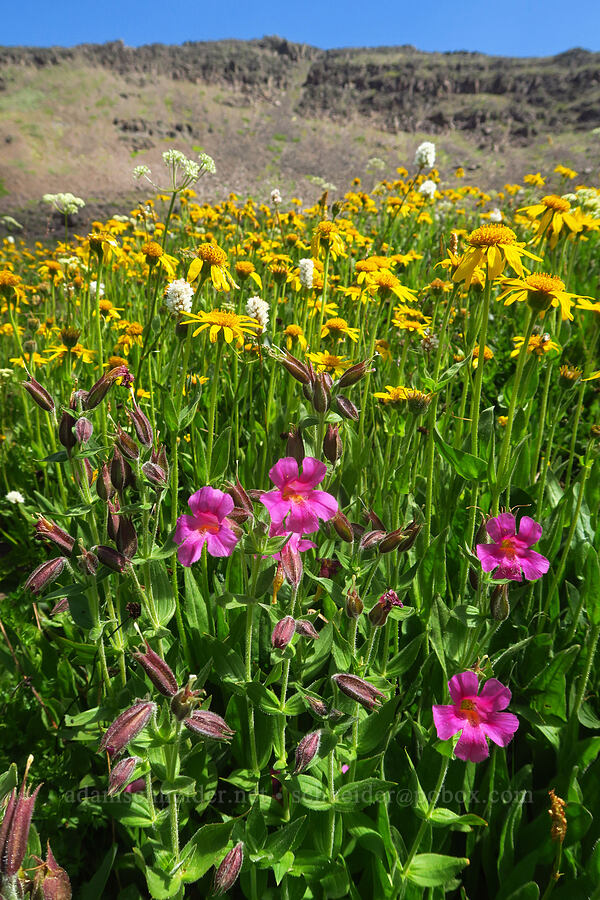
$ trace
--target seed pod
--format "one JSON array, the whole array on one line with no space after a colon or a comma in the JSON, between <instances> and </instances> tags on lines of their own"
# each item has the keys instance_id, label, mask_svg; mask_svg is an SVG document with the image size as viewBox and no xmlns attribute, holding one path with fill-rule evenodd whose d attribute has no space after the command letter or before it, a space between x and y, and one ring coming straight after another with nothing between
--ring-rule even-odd
<instances>
[{"instance_id":1,"label":"seed pod","mask_svg":"<svg viewBox=\"0 0 600 900\"><path fill-rule=\"evenodd\" d=\"M141 732L157 709L157 705L150 701L137 701L135 704L119 715L104 733L99 746L99 752L105 751L112 757L119 755L126 746Z\"/></svg>"},{"instance_id":2,"label":"seed pod","mask_svg":"<svg viewBox=\"0 0 600 900\"><path fill-rule=\"evenodd\" d=\"M120 508L118 497L115 497L114 502L109 500L107 504L107 531L109 538L116 543L120 522L119 510Z\"/></svg>"},{"instance_id":3,"label":"seed pod","mask_svg":"<svg viewBox=\"0 0 600 900\"><path fill-rule=\"evenodd\" d=\"M321 738L321 729L309 734L302 738L297 747L295 755L295 766L293 774L296 775L302 772L307 768L317 755L319 749Z\"/></svg>"},{"instance_id":4,"label":"seed pod","mask_svg":"<svg viewBox=\"0 0 600 900\"><path fill-rule=\"evenodd\" d=\"M96 491L101 500L107 502L113 495L115 491L111 481L109 469L106 463L103 463L101 468L100 468L96 482Z\"/></svg>"},{"instance_id":5,"label":"seed pod","mask_svg":"<svg viewBox=\"0 0 600 900\"><path fill-rule=\"evenodd\" d=\"M342 441L339 432L339 426L328 424L326 432L323 441L323 454L327 460L334 465L341 458L343 451Z\"/></svg>"},{"instance_id":6,"label":"seed pod","mask_svg":"<svg viewBox=\"0 0 600 900\"><path fill-rule=\"evenodd\" d=\"M409 525L389 533L385 537L379 546L380 553L387 553L397 549L400 552L406 552L413 546L423 526L417 523L413 520Z\"/></svg>"},{"instance_id":7,"label":"seed pod","mask_svg":"<svg viewBox=\"0 0 600 900\"><path fill-rule=\"evenodd\" d=\"M216 740L229 741L236 732L230 728L222 717L208 710L199 709L193 711L190 717L184 720L184 725L191 731L202 736Z\"/></svg>"},{"instance_id":8,"label":"seed pod","mask_svg":"<svg viewBox=\"0 0 600 900\"><path fill-rule=\"evenodd\" d=\"M119 524L116 539L116 544L119 551L130 560L134 557L138 548L138 541L136 531L131 517L125 516L119 516Z\"/></svg>"},{"instance_id":9,"label":"seed pod","mask_svg":"<svg viewBox=\"0 0 600 900\"><path fill-rule=\"evenodd\" d=\"M305 638L315 640L319 638L319 633L311 622L307 620L296 620L296 628L295 626L296 633Z\"/></svg>"},{"instance_id":10,"label":"seed pod","mask_svg":"<svg viewBox=\"0 0 600 900\"><path fill-rule=\"evenodd\" d=\"M23 382L23 387L30 395L36 404L43 410L49 412L53 412L55 409L55 404L53 399L49 392L36 380L30 377L28 381Z\"/></svg>"},{"instance_id":11,"label":"seed pod","mask_svg":"<svg viewBox=\"0 0 600 900\"><path fill-rule=\"evenodd\" d=\"M168 478L167 474L163 468L157 464L147 460L142 466L142 471L149 482L155 487L161 490L168 487Z\"/></svg>"},{"instance_id":12,"label":"seed pod","mask_svg":"<svg viewBox=\"0 0 600 900\"><path fill-rule=\"evenodd\" d=\"M217 895L227 892L235 883L239 875L243 862L243 843L239 842L225 857L218 868L214 877L213 892Z\"/></svg>"},{"instance_id":13,"label":"seed pod","mask_svg":"<svg viewBox=\"0 0 600 900\"><path fill-rule=\"evenodd\" d=\"M317 377L314 383L313 388L312 404L315 411L321 414L325 413L329 409L331 397L330 392L330 388L326 377L326 373L320 373Z\"/></svg>"},{"instance_id":14,"label":"seed pod","mask_svg":"<svg viewBox=\"0 0 600 900\"><path fill-rule=\"evenodd\" d=\"M146 652L135 652L133 655L136 660L142 667L155 687L163 696L170 697L174 696L179 689L175 676L168 664L145 642L146 648Z\"/></svg>"},{"instance_id":15,"label":"seed pod","mask_svg":"<svg viewBox=\"0 0 600 900\"><path fill-rule=\"evenodd\" d=\"M98 559L108 568L115 572L122 573L130 566L130 560L116 550L107 546L101 545L96 547Z\"/></svg>"},{"instance_id":16,"label":"seed pod","mask_svg":"<svg viewBox=\"0 0 600 900\"><path fill-rule=\"evenodd\" d=\"M286 456L295 458L300 466L305 456L305 447L300 429L293 426L292 427L287 435L286 452Z\"/></svg>"},{"instance_id":17,"label":"seed pod","mask_svg":"<svg viewBox=\"0 0 600 900\"><path fill-rule=\"evenodd\" d=\"M133 410L129 410L129 414L137 437L140 443L147 448L151 447L153 442L154 436L152 426L149 420L136 403Z\"/></svg>"},{"instance_id":18,"label":"seed pod","mask_svg":"<svg viewBox=\"0 0 600 900\"><path fill-rule=\"evenodd\" d=\"M126 459L137 460L140 453L139 448L133 438L129 435L118 424L117 429L117 444L121 452Z\"/></svg>"},{"instance_id":19,"label":"seed pod","mask_svg":"<svg viewBox=\"0 0 600 900\"><path fill-rule=\"evenodd\" d=\"M26 590L30 590L35 595L39 594L44 588L56 580L61 574L67 561L66 557L59 557L46 561L39 566L31 573L24 586Z\"/></svg>"},{"instance_id":20,"label":"seed pod","mask_svg":"<svg viewBox=\"0 0 600 900\"><path fill-rule=\"evenodd\" d=\"M40 539L54 543L57 546L65 553L69 555L72 553L75 543L75 539L53 521L47 519L43 516L39 516L35 524L35 536Z\"/></svg>"},{"instance_id":21,"label":"seed pod","mask_svg":"<svg viewBox=\"0 0 600 900\"><path fill-rule=\"evenodd\" d=\"M375 371L375 368L369 368L370 360L364 360L350 367L343 373L338 382L338 386L342 388L352 386L362 379L368 373Z\"/></svg>"},{"instance_id":22,"label":"seed pod","mask_svg":"<svg viewBox=\"0 0 600 900\"><path fill-rule=\"evenodd\" d=\"M309 384L312 382L313 378L311 371L308 366L297 359L288 352L286 351L284 356L279 360L286 370L298 381L303 384Z\"/></svg>"},{"instance_id":23,"label":"seed pod","mask_svg":"<svg viewBox=\"0 0 600 900\"><path fill-rule=\"evenodd\" d=\"M336 406L339 413L343 418L355 421L359 421L360 415L359 411L354 403L343 395L337 395L336 400Z\"/></svg>"},{"instance_id":24,"label":"seed pod","mask_svg":"<svg viewBox=\"0 0 600 900\"><path fill-rule=\"evenodd\" d=\"M379 546L380 546L383 540L386 536L386 531L372 530L364 533L361 538L359 546L361 551L367 551Z\"/></svg>"},{"instance_id":25,"label":"seed pod","mask_svg":"<svg viewBox=\"0 0 600 900\"><path fill-rule=\"evenodd\" d=\"M340 538L346 542L353 543L354 539L354 534L351 523L343 513L338 510L338 511L331 521L333 527Z\"/></svg>"},{"instance_id":26,"label":"seed pod","mask_svg":"<svg viewBox=\"0 0 600 900\"><path fill-rule=\"evenodd\" d=\"M118 793L123 789L133 773L137 764L140 760L137 756L127 757L119 761L112 769L109 778L108 795L112 796Z\"/></svg>"},{"instance_id":27,"label":"seed pod","mask_svg":"<svg viewBox=\"0 0 600 900\"><path fill-rule=\"evenodd\" d=\"M339 689L348 697L358 702L364 707L370 711L380 704L385 695L368 682L363 679L351 674L345 674L343 673L332 676L332 680L336 683Z\"/></svg>"},{"instance_id":28,"label":"seed pod","mask_svg":"<svg viewBox=\"0 0 600 900\"><path fill-rule=\"evenodd\" d=\"M274 648L282 650L286 648L290 642L295 632L295 620L290 616L286 616L276 624L271 636L271 643Z\"/></svg>"},{"instance_id":29,"label":"seed pod","mask_svg":"<svg viewBox=\"0 0 600 900\"><path fill-rule=\"evenodd\" d=\"M98 406L105 397L113 383L120 377L127 379L132 378L127 366L122 365L115 367L101 376L101 378L92 386L85 399L84 404L84 408L89 410Z\"/></svg>"},{"instance_id":30,"label":"seed pod","mask_svg":"<svg viewBox=\"0 0 600 900\"><path fill-rule=\"evenodd\" d=\"M60 442L69 454L71 450L76 444L77 440L73 432L73 428L76 423L75 418L65 411L62 415L59 425L58 433Z\"/></svg>"}]
</instances>

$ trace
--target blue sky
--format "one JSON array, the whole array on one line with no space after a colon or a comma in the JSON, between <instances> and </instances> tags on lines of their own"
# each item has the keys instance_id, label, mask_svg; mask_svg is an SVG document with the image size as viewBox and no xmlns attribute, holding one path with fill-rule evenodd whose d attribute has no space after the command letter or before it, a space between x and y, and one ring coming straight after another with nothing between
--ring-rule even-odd
<instances>
[{"instance_id":1,"label":"blue sky","mask_svg":"<svg viewBox=\"0 0 600 900\"><path fill-rule=\"evenodd\" d=\"M292 41L308 43L322 48L410 44L427 51L469 50L501 55L539 56L556 54L576 46L600 52L600 0L454 0L371 0L306 0L297 3L284 0L207 0L143 0L137 3L120 0L23 0L4 4L0 34L0 45L61 46L121 39L129 46L158 42L176 44L187 40L248 39L275 33Z\"/></svg>"}]
</instances>

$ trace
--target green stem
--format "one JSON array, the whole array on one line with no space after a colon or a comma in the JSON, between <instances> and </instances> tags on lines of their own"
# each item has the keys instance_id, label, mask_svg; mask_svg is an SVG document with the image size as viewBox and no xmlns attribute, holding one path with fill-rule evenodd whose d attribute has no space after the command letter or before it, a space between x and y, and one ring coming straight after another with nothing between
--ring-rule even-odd
<instances>
[{"instance_id":1,"label":"green stem","mask_svg":"<svg viewBox=\"0 0 600 900\"><path fill-rule=\"evenodd\" d=\"M223 348L223 343L219 342L217 348L217 352L215 360L209 405L208 430L206 456L207 479L210 483L211 473L212 457L214 441L217 395L219 384L219 379Z\"/></svg>"},{"instance_id":2,"label":"green stem","mask_svg":"<svg viewBox=\"0 0 600 900\"><path fill-rule=\"evenodd\" d=\"M406 878L407 873L412 862L419 848L425 832L428 826L429 820L436 804L443 785L449 765L450 761L448 757L444 757L436 785L433 792L433 798L430 802L426 816L421 824L409 853L408 857L403 867L403 877Z\"/></svg>"}]
</instances>

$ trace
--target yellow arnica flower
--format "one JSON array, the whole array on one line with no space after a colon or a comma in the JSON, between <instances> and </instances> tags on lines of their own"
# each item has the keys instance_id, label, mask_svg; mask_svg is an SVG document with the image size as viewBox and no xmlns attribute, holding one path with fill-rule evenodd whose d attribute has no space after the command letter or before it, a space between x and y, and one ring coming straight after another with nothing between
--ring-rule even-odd
<instances>
[{"instance_id":1,"label":"yellow arnica flower","mask_svg":"<svg viewBox=\"0 0 600 900\"><path fill-rule=\"evenodd\" d=\"M590 298L586 298L580 297L578 299L577 308L598 313L600 313L600 302L595 302Z\"/></svg>"},{"instance_id":2,"label":"yellow arnica flower","mask_svg":"<svg viewBox=\"0 0 600 900\"><path fill-rule=\"evenodd\" d=\"M554 172L562 176L567 179L573 179L577 177L577 172L560 164L555 167Z\"/></svg>"},{"instance_id":3,"label":"yellow arnica flower","mask_svg":"<svg viewBox=\"0 0 600 900\"><path fill-rule=\"evenodd\" d=\"M538 356L542 356L554 350L560 350L559 345L552 340L549 334L545 333L543 334L531 335L528 342L527 352ZM524 336L514 336L513 341L516 348L510 353L511 357L515 357L519 355L522 346L525 340Z\"/></svg>"},{"instance_id":4,"label":"yellow arnica flower","mask_svg":"<svg viewBox=\"0 0 600 900\"><path fill-rule=\"evenodd\" d=\"M96 351L84 348L79 342L70 348L63 343L60 346L48 348L45 352L49 354L48 363L57 359L63 359L66 355L70 353L72 357L81 358L83 363L90 364L94 361L94 356Z\"/></svg>"},{"instance_id":5,"label":"yellow arnica flower","mask_svg":"<svg viewBox=\"0 0 600 900\"><path fill-rule=\"evenodd\" d=\"M198 314L188 313L186 319L181 321L183 325L200 323L193 333L194 337L202 331L209 329L209 336L212 343L216 342L221 331L226 344L231 344L235 338L238 346L243 344L245 334L255 336L256 330L260 327L255 320L247 316L238 314L230 310L220 309L215 309L211 311L202 311Z\"/></svg>"},{"instance_id":6,"label":"yellow arnica flower","mask_svg":"<svg viewBox=\"0 0 600 900\"><path fill-rule=\"evenodd\" d=\"M334 260L340 255L344 255L345 245L340 235L337 225L333 221L324 220L319 222L314 231L311 243L311 255L316 258L318 257L321 244L325 245Z\"/></svg>"},{"instance_id":7,"label":"yellow arnica flower","mask_svg":"<svg viewBox=\"0 0 600 900\"><path fill-rule=\"evenodd\" d=\"M501 427L505 427L507 425L508 421L508 416L504 415L498 415L497 419L498 423Z\"/></svg>"},{"instance_id":8,"label":"yellow arnica flower","mask_svg":"<svg viewBox=\"0 0 600 900\"><path fill-rule=\"evenodd\" d=\"M541 172L534 174L526 174L524 177L524 182L531 185L541 187L545 186L545 178L541 176Z\"/></svg>"},{"instance_id":9,"label":"yellow arnica flower","mask_svg":"<svg viewBox=\"0 0 600 900\"><path fill-rule=\"evenodd\" d=\"M384 339L377 339L375 342L375 349L383 360L386 362L392 360L392 355L389 342Z\"/></svg>"},{"instance_id":10,"label":"yellow arnica flower","mask_svg":"<svg viewBox=\"0 0 600 900\"><path fill-rule=\"evenodd\" d=\"M478 344L473 349L473 358L472 363L475 370L478 366L479 356L480 353ZM488 361L494 358L493 350L486 345L484 348L484 360Z\"/></svg>"},{"instance_id":11,"label":"yellow arnica flower","mask_svg":"<svg viewBox=\"0 0 600 900\"><path fill-rule=\"evenodd\" d=\"M316 352L307 354L309 360L315 364L319 372L327 371L335 377L342 375L345 370L350 367L353 362L345 357L335 355L325 352Z\"/></svg>"},{"instance_id":12,"label":"yellow arnica flower","mask_svg":"<svg viewBox=\"0 0 600 900\"><path fill-rule=\"evenodd\" d=\"M547 228L551 233L551 243L555 243L564 226L572 233L578 233L581 229L581 225L570 211L571 205L569 201L557 195L551 194L542 198L539 204L521 208L517 212L523 212L531 219L538 219L541 215L535 235L541 239Z\"/></svg>"},{"instance_id":13,"label":"yellow arnica flower","mask_svg":"<svg viewBox=\"0 0 600 900\"><path fill-rule=\"evenodd\" d=\"M238 288L227 267L227 255L224 250L214 243L204 243L197 248L197 258L192 261L185 279L191 284L200 274L204 266L206 266L204 279L210 276L215 290L228 292L231 287Z\"/></svg>"},{"instance_id":14,"label":"yellow arnica flower","mask_svg":"<svg viewBox=\"0 0 600 900\"><path fill-rule=\"evenodd\" d=\"M341 340L348 336L354 342L358 341L359 332L358 329L350 327L346 320L340 317L334 317L325 322L321 330L321 337L326 337L330 335Z\"/></svg>"},{"instance_id":15,"label":"yellow arnica flower","mask_svg":"<svg viewBox=\"0 0 600 900\"><path fill-rule=\"evenodd\" d=\"M406 302L413 303L417 302L417 293L401 284L397 277L387 270L380 270L373 275L370 279L369 291L372 293L377 293L380 297L385 298L391 293L395 294L401 301Z\"/></svg>"},{"instance_id":16,"label":"yellow arnica flower","mask_svg":"<svg viewBox=\"0 0 600 900\"><path fill-rule=\"evenodd\" d=\"M373 395L386 405L398 405L406 403L408 389L401 386L396 386L386 385L386 392L375 392Z\"/></svg>"},{"instance_id":17,"label":"yellow arnica flower","mask_svg":"<svg viewBox=\"0 0 600 900\"><path fill-rule=\"evenodd\" d=\"M291 350L295 341L304 349L306 349L307 343L302 327L300 325L292 323L285 328L284 333L286 337L286 345L288 350Z\"/></svg>"},{"instance_id":18,"label":"yellow arnica flower","mask_svg":"<svg viewBox=\"0 0 600 900\"><path fill-rule=\"evenodd\" d=\"M248 260L241 260L235 263L235 270L236 274L242 282L249 278L251 278L257 284L260 289L262 289L262 281L259 274L256 271L254 264Z\"/></svg>"},{"instance_id":19,"label":"yellow arnica flower","mask_svg":"<svg viewBox=\"0 0 600 900\"><path fill-rule=\"evenodd\" d=\"M169 278L174 279L178 262L176 258L165 254L161 245L154 241L150 241L141 246L141 252L145 257L147 263L151 269L157 264L162 266Z\"/></svg>"},{"instance_id":20,"label":"yellow arnica flower","mask_svg":"<svg viewBox=\"0 0 600 900\"><path fill-rule=\"evenodd\" d=\"M468 248L463 255L453 275L453 282L465 282L465 287L469 287L475 269L485 263L488 277L493 280L501 275L507 263L521 277L525 276L521 260L523 255L539 261L539 257L524 249L524 244L518 242L515 232L503 224L486 224L474 230L467 238Z\"/></svg>"},{"instance_id":21,"label":"yellow arnica flower","mask_svg":"<svg viewBox=\"0 0 600 900\"><path fill-rule=\"evenodd\" d=\"M524 278L516 279L508 279L503 282L503 291L498 300L504 300L504 305L510 305L516 301L526 301L531 308L542 313L551 306L556 307L560 306L563 320L573 320L573 315L571 309L573 305L573 297L579 300L591 298L582 298L575 294L566 292L564 282L556 276L543 273L534 273Z\"/></svg>"}]
</instances>

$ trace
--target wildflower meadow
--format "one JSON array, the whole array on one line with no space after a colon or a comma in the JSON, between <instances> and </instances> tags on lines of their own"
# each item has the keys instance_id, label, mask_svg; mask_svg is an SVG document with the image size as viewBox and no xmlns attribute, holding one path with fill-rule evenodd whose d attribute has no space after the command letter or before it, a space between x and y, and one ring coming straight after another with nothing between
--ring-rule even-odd
<instances>
[{"instance_id":1,"label":"wildflower meadow","mask_svg":"<svg viewBox=\"0 0 600 900\"><path fill-rule=\"evenodd\" d=\"M4 900L129 900L228 896L251 898L469 898L584 900L600 896L599 716L596 653L600 629L600 359L600 191L562 163L493 192L467 183L463 169L435 168L435 145L425 141L391 178L364 189L359 176L339 200L326 191L311 206L275 187L269 196L204 201L215 161L166 150L162 172L136 167L139 204L80 235L77 222L86 199L64 193L44 197L64 226L60 242L31 245L9 234L0 243L0 686L0 893Z\"/></svg>"}]
</instances>

